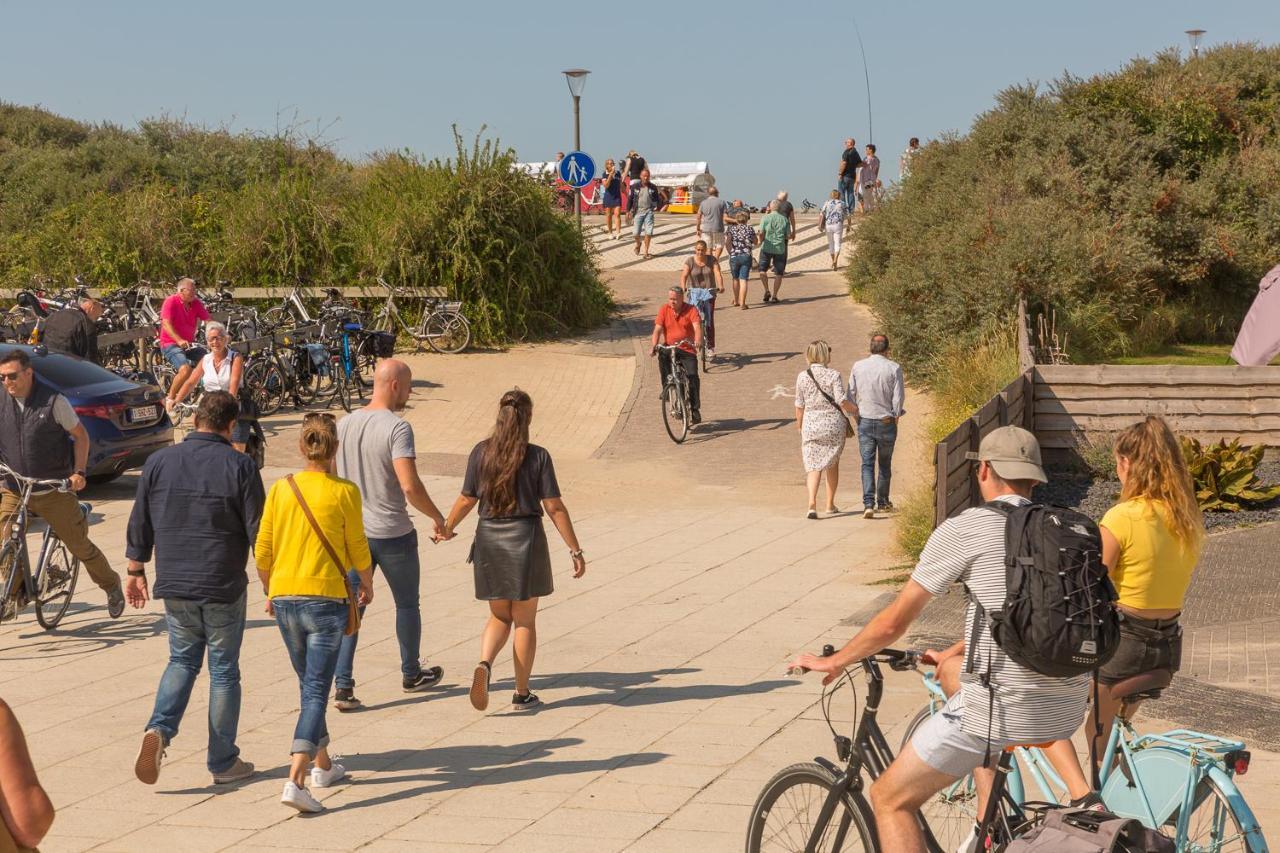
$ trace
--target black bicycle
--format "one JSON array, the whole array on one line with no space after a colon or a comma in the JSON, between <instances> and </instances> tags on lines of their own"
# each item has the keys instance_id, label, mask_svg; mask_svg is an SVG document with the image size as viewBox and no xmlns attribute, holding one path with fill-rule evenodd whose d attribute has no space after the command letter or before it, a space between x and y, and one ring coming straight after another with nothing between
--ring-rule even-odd
<instances>
[{"instance_id":1,"label":"black bicycle","mask_svg":"<svg viewBox=\"0 0 1280 853\"><path fill-rule=\"evenodd\" d=\"M671 345L657 345L658 357L670 359L671 369L662 389L661 401L662 415L665 428L672 440L678 444L684 442L688 435L692 421L692 411L690 397L689 378L680 359L676 357L676 352L681 350L680 344L689 342L685 340Z\"/></svg>"},{"instance_id":2,"label":"black bicycle","mask_svg":"<svg viewBox=\"0 0 1280 853\"><path fill-rule=\"evenodd\" d=\"M882 775L895 758L876 720L883 690L882 663L897 671L914 670L920 661L920 652L885 649L859 662L868 684L865 706L852 738L839 734L831 724L830 706L833 695L846 683L857 700L852 671L846 670L823 694L822 709L844 769L823 757L786 767L766 783L753 808L747 834L746 853L769 851L807 853L853 851L882 851L873 813L866 797L864 773L873 781ZM1032 827L1041 812L1057 804L1015 803L1004 787L1013 753L1006 751L1001 754L991 795L977 833L977 850L997 850ZM940 846L922 813L916 815L930 853L954 853ZM822 650L825 658L835 652L829 644Z\"/></svg>"},{"instance_id":3,"label":"black bicycle","mask_svg":"<svg viewBox=\"0 0 1280 853\"><path fill-rule=\"evenodd\" d=\"M38 623L47 631L55 628L67 611L73 595L79 573L80 562L48 526L45 531L38 560L33 571L31 566L26 539L30 500L33 494L69 490L69 481L64 479L41 479L24 477L0 463L0 474L9 478L18 485L18 505L0 550L0 622L10 621L29 604L34 603ZM89 504L81 502L78 507L87 519L90 509Z\"/></svg>"}]
</instances>

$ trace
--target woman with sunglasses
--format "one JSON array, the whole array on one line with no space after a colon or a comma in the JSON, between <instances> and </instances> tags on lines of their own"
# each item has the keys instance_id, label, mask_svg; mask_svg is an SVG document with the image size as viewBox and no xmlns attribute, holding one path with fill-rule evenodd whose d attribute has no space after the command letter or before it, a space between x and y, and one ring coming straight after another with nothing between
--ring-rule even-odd
<instances>
[{"instance_id":1,"label":"woman with sunglasses","mask_svg":"<svg viewBox=\"0 0 1280 853\"><path fill-rule=\"evenodd\" d=\"M621 173L617 170L613 159L606 159L604 166L604 172L601 179L602 197L602 205L606 219L606 234L618 240L622 239L622 222L621 203L622 181Z\"/></svg>"},{"instance_id":2,"label":"woman with sunglasses","mask_svg":"<svg viewBox=\"0 0 1280 853\"><path fill-rule=\"evenodd\" d=\"M331 474L338 445L335 419L328 413L309 413L303 420L299 448L307 463L301 472L274 483L266 499L255 547L255 559L267 599L266 612L274 615L299 682L301 701L291 747L291 764L280 802L303 813L322 812L323 806L308 789L329 787L345 776L345 767L330 760L325 712L350 608L347 568L356 567L359 579L358 605L367 605L373 598L371 556L363 528L361 495L354 483Z\"/></svg>"},{"instance_id":3,"label":"woman with sunglasses","mask_svg":"<svg viewBox=\"0 0 1280 853\"><path fill-rule=\"evenodd\" d=\"M198 383L202 385L205 392L220 390L228 392L240 401L241 411L234 425L231 442L237 451L244 452L252 430L252 421L256 416L249 395L240 395L244 366L244 360L240 353L229 348L229 335L225 325L217 321L209 321L204 328L209 351L201 360L197 369L191 372L176 397L178 402L184 402Z\"/></svg>"}]
</instances>

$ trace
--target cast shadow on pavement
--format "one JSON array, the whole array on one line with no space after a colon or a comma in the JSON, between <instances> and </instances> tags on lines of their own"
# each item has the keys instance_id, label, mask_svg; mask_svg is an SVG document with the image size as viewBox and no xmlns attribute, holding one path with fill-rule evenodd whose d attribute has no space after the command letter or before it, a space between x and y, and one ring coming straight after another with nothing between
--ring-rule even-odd
<instances>
[{"instance_id":1,"label":"cast shadow on pavement","mask_svg":"<svg viewBox=\"0 0 1280 853\"><path fill-rule=\"evenodd\" d=\"M732 435L751 430L768 431L775 431L794 424L794 418L771 418L748 420L740 418L714 419L709 418L691 430L685 444L693 446L714 441Z\"/></svg>"},{"instance_id":2,"label":"cast shadow on pavement","mask_svg":"<svg viewBox=\"0 0 1280 853\"><path fill-rule=\"evenodd\" d=\"M126 615L117 620L103 618L81 623L70 629L60 627L50 631L41 630L32 615L29 627L33 630L16 635L19 645L0 649L0 662L34 659L42 660L96 652L130 642L160 636L167 632L163 614L141 613L131 616L127 610ZM106 616L105 605L72 601L64 619L70 619L96 609Z\"/></svg>"},{"instance_id":3,"label":"cast shadow on pavement","mask_svg":"<svg viewBox=\"0 0 1280 853\"><path fill-rule=\"evenodd\" d=\"M779 351L781 352L751 353L719 352L712 363L710 374L723 373L740 370L748 366L756 364L770 364L783 362L803 354L799 351ZM728 368L727 370L717 370L718 366Z\"/></svg>"},{"instance_id":4,"label":"cast shadow on pavement","mask_svg":"<svg viewBox=\"0 0 1280 853\"><path fill-rule=\"evenodd\" d=\"M725 684L703 683L663 685L656 682L664 676L697 673L703 670L685 667L642 672L611 672L593 671L531 677L532 687L544 691L567 688L593 689L597 692L558 699L543 694L545 704L539 713L553 712L558 708L609 705L643 706L767 693L792 684L789 680L762 681L749 684ZM519 715L529 712L512 712Z\"/></svg>"}]
</instances>

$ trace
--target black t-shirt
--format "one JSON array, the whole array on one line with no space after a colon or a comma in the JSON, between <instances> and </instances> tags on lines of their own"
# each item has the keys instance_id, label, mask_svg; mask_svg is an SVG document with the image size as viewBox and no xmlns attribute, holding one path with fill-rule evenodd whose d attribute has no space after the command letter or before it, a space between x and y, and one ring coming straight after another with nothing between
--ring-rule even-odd
<instances>
[{"instance_id":1,"label":"black t-shirt","mask_svg":"<svg viewBox=\"0 0 1280 853\"><path fill-rule=\"evenodd\" d=\"M844 166L843 176L851 179L855 177L857 168L862 164L862 160L855 146L844 150L841 156Z\"/></svg>"},{"instance_id":2,"label":"black t-shirt","mask_svg":"<svg viewBox=\"0 0 1280 853\"><path fill-rule=\"evenodd\" d=\"M794 205L788 200L783 200L778 202L776 210L783 216L790 219L794 211Z\"/></svg>"},{"instance_id":3,"label":"black t-shirt","mask_svg":"<svg viewBox=\"0 0 1280 853\"><path fill-rule=\"evenodd\" d=\"M630 159L628 178L637 180L640 178L640 174L647 166L646 160L638 155Z\"/></svg>"},{"instance_id":4,"label":"black t-shirt","mask_svg":"<svg viewBox=\"0 0 1280 853\"><path fill-rule=\"evenodd\" d=\"M516 474L516 510L505 517L543 516L541 501L548 498L557 498L561 496L551 456L543 447L529 444L524 459ZM487 440L476 445L469 456L461 493L465 496L479 499L479 516L483 519L496 517L480 489L481 483L480 464Z\"/></svg>"}]
</instances>

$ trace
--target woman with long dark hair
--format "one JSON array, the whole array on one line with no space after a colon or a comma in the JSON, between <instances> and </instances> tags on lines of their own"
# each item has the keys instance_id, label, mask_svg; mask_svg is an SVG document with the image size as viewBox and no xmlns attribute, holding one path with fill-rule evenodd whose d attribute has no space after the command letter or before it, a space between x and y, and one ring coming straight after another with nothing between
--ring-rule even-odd
<instances>
[{"instance_id":1,"label":"woman with long dark hair","mask_svg":"<svg viewBox=\"0 0 1280 853\"><path fill-rule=\"evenodd\" d=\"M478 503L479 519L469 560L473 565L476 599L489 602L490 614L482 635L482 657L474 672L469 698L476 710L486 710L493 662L514 630L513 653L516 689L512 701L512 710L529 710L541 702L528 688L536 647L536 616L539 599L553 592L550 553L541 517L546 512L570 551L575 579L583 576L587 566L568 512L561 498L550 454L540 446L528 444L533 405L528 394L516 388L502 395L493 433L471 451L461 491L436 542L454 538L456 527Z\"/></svg>"}]
</instances>

